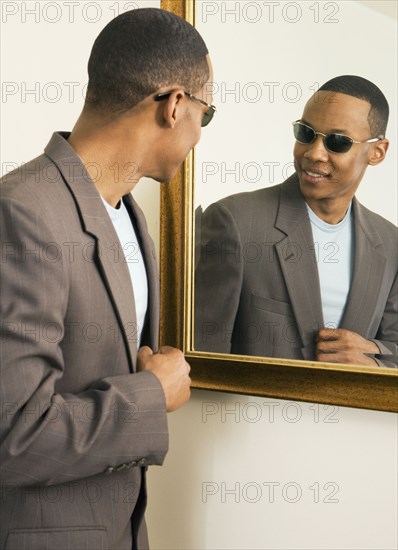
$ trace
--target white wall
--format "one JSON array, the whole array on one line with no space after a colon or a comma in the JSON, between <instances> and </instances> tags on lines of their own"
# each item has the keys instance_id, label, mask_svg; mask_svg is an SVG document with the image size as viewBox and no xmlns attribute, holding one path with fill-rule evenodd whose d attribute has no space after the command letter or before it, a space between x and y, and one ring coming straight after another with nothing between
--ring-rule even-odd
<instances>
[{"instance_id":1,"label":"white wall","mask_svg":"<svg viewBox=\"0 0 398 550\"><path fill-rule=\"evenodd\" d=\"M256 398L195 390L187 406L169 416L171 449L162 468L154 467L149 472L149 503L148 519L151 547L155 549L260 550L393 550L397 545L397 421L396 414Z\"/></svg>"},{"instance_id":2,"label":"white wall","mask_svg":"<svg viewBox=\"0 0 398 550\"><path fill-rule=\"evenodd\" d=\"M397 544L397 501L396 497L397 415L372 411L333 408L209 392L195 391L189 404L169 417L171 448L163 468L151 468L149 472L149 507L147 515L153 549L312 549L394 549ZM58 2L61 9L54 7L55 2L40 2L37 9L34 2L1 2L2 51L1 64L3 85L2 102L1 162L3 172L14 163L21 163L41 153L54 130L69 130L82 108L82 92L86 79L86 64L93 39L114 14L115 2L96 2L80 2L70 23L70 2ZM147 180L139 183L134 193L147 213L150 229L157 242L159 222L158 184ZM393 49L382 46L373 33L361 36L358 47L371 42L380 52L380 74L389 73L392 87L396 79L395 66L390 61ZM137 6L159 5L157 1L118 2L120 11ZM240 134L230 131L228 143L234 144ZM274 503L268 494L270 483L275 484ZM205 130L203 137L210 139L215 124ZM35 15L28 15L24 9L36 9ZM37 96L24 92L35 88ZM237 494L225 493L236 488ZM218 74L223 67L215 67Z\"/></svg>"}]
</instances>

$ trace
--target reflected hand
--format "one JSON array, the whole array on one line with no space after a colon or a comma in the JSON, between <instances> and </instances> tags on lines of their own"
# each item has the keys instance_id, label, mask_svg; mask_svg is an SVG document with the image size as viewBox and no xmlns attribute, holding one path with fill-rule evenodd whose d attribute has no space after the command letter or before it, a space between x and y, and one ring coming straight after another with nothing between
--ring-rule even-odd
<instances>
[{"instance_id":1,"label":"reflected hand","mask_svg":"<svg viewBox=\"0 0 398 550\"><path fill-rule=\"evenodd\" d=\"M317 361L340 363L344 363L368 366L374 366L378 363L366 354L379 354L380 351L377 345L373 342L364 338L357 333L346 329L338 329L324 328L319 331L315 348Z\"/></svg>"}]
</instances>

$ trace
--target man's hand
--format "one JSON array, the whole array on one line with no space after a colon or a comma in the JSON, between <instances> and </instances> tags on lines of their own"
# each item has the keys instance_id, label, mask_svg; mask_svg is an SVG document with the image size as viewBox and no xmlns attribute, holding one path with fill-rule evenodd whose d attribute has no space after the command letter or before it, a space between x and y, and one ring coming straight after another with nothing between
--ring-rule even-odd
<instances>
[{"instance_id":1,"label":"man's hand","mask_svg":"<svg viewBox=\"0 0 398 550\"><path fill-rule=\"evenodd\" d=\"M338 363L344 363L360 365L374 366L378 363L372 358L365 354L377 354L381 352L375 343L364 338L355 332L344 329L338 329L324 328L319 331L316 343L316 358L318 361Z\"/></svg>"},{"instance_id":2,"label":"man's hand","mask_svg":"<svg viewBox=\"0 0 398 550\"><path fill-rule=\"evenodd\" d=\"M181 407L190 397L190 388L191 380L189 376L190 366L185 360L183 353L178 349L167 346L161 347L155 355L149 346L144 346L138 351L137 371L150 371L157 376L163 388L166 400L166 408L169 413Z\"/></svg>"}]
</instances>

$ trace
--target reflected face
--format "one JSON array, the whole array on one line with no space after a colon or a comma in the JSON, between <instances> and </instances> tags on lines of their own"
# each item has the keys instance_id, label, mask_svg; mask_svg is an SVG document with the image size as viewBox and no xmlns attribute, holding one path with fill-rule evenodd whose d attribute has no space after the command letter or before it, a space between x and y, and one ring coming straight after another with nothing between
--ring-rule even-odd
<instances>
[{"instance_id":1,"label":"reflected face","mask_svg":"<svg viewBox=\"0 0 398 550\"><path fill-rule=\"evenodd\" d=\"M335 203L348 206L368 166L373 143L353 144L350 150L345 153L334 153L327 150L324 145L322 136L318 135L315 141L310 144L303 144L296 142L294 149L294 160L302 194L311 208L316 212L323 203L327 203L329 207ZM344 94L321 91L314 95L308 102L304 110L301 121L310 126L317 132L327 133L339 133L344 134L357 141L363 141L376 137L371 134L368 122L368 116L370 109L370 104L366 101Z\"/></svg>"}]
</instances>

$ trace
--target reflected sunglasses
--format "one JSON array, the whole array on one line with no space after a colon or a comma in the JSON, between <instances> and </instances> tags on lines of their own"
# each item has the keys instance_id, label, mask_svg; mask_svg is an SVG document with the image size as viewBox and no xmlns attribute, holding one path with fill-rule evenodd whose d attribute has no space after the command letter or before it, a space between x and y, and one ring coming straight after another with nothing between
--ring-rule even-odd
<instances>
[{"instance_id":1,"label":"reflected sunglasses","mask_svg":"<svg viewBox=\"0 0 398 550\"><path fill-rule=\"evenodd\" d=\"M299 143L306 144L312 144L316 139L317 135L322 135L324 145L327 150L333 153L345 153L349 151L353 144L359 144L379 141L384 138L379 137L370 139L365 141L357 141L343 134L335 133L324 134L320 132L316 132L313 128L303 123L299 120L293 122L294 137Z\"/></svg>"},{"instance_id":2,"label":"reflected sunglasses","mask_svg":"<svg viewBox=\"0 0 398 550\"><path fill-rule=\"evenodd\" d=\"M211 121L216 111L216 107L207 103L204 101L196 97L192 94L185 91L185 95L190 98L190 99L208 107L207 111L204 112L203 117L201 123L201 127L207 126ZM154 99L156 101L160 101L169 97L174 92L164 92L166 93L161 93L155 96Z\"/></svg>"}]
</instances>

